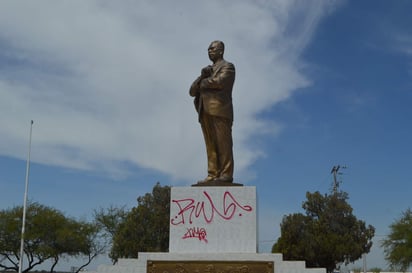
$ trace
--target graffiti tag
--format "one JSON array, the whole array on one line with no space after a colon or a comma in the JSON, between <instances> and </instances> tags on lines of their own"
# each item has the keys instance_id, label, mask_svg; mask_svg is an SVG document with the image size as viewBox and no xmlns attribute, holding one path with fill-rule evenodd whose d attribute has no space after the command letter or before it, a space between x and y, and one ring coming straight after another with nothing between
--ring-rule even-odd
<instances>
[{"instance_id":1,"label":"graffiti tag","mask_svg":"<svg viewBox=\"0 0 412 273\"><path fill-rule=\"evenodd\" d=\"M208 242L207 237L207 233L205 229L206 228L193 227L192 228L188 228L186 232L183 236L182 239L196 238L200 241L204 241L206 243Z\"/></svg>"},{"instance_id":2,"label":"graffiti tag","mask_svg":"<svg viewBox=\"0 0 412 273\"><path fill-rule=\"evenodd\" d=\"M192 224L194 219L203 219L206 223L210 223L216 218L214 217L219 217L224 220L230 220L234 217L235 213L238 213L238 216L242 216L242 212L250 212L254 209L249 205L244 205L240 204L232 194L228 190L223 194L223 198L222 207L218 208L208 192L203 191L203 195L207 198L201 201L190 198L172 200L173 203L177 205L179 210L177 214L171 220L171 224L174 225L186 224L187 223Z\"/></svg>"}]
</instances>

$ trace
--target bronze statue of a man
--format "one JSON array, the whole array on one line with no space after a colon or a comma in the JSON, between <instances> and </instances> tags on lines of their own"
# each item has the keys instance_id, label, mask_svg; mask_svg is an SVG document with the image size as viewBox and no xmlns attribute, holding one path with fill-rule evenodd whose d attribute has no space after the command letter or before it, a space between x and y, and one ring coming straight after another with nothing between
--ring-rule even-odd
<instances>
[{"instance_id":1,"label":"bronze statue of a man","mask_svg":"<svg viewBox=\"0 0 412 273\"><path fill-rule=\"evenodd\" d=\"M232 90L235 78L235 68L233 64L228 62L223 58L224 50L224 43L221 41L213 41L208 48L208 55L213 64L205 67L201 70L201 74L193 83L190 88L190 95L195 98L194 102L198 115L205 141L208 161L208 174L206 178L198 182L198 184L212 182L233 182L233 171L234 169L232 133L233 115L232 94Z\"/></svg>"}]
</instances>

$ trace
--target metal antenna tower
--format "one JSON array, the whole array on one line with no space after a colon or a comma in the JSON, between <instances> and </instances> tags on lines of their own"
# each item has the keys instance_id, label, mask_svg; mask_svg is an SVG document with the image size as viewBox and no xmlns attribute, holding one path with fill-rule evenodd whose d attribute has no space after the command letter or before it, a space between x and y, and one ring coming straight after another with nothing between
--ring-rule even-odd
<instances>
[{"instance_id":1,"label":"metal antenna tower","mask_svg":"<svg viewBox=\"0 0 412 273\"><path fill-rule=\"evenodd\" d=\"M340 175L343 173L339 172L340 168L345 169L348 167L344 166L336 165L335 167L334 165L331 171L331 174L333 174L333 180L334 178L333 185L333 193L337 193L339 186L342 182L343 181L338 181L338 175Z\"/></svg>"}]
</instances>

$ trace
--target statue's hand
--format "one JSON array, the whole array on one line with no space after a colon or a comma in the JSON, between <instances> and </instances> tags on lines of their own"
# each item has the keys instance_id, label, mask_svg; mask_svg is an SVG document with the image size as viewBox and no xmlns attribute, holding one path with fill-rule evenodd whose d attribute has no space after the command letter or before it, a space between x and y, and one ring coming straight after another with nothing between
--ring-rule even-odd
<instances>
[{"instance_id":1,"label":"statue's hand","mask_svg":"<svg viewBox=\"0 0 412 273\"><path fill-rule=\"evenodd\" d=\"M204 67L201 71L201 76L202 78L206 78L210 76L212 73L212 66L211 65Z\"/></svg>"}]
</instances>

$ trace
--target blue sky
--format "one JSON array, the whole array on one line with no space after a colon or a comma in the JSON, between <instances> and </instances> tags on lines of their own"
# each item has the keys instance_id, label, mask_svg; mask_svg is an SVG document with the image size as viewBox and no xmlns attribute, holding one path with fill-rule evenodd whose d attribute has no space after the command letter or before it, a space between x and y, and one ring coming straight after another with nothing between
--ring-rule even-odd
<instances>
[{"instance_id":1,"label":"blue sky","mask_svg":"<svg viewBox=\"0 0 412 273\"><path fill-rule=\"evenodd\" d=\"M1 209L22 204L30 121L34 120L31 156L29 199L54 207L73 217L90 218L94 209L116 205L135 206L137 197L151 190L157 180L163 185L188 186L205 176L206 161L202 137L188 89L202 67L209 64L206 50L211 40L220 39L226 43L225 58L235 64L237 71L234 93L235 120L234 127L235 182L257 187L259 212L259 251L267 253L280 234L279 225L284 214L301 212L306 191L328 193L333 181L330 171L334 165L348 166L339 177L342 190L348 192L355 216L376 227L375 245L367 258L368 267L387 268L379 243L388 232L388 226L410 206L412 149L410 120L412 116L412 20L409 15L412 5L411 1L303 1L181 1L177 4L166 1L126 1L114 3L110 1L38 1L34 3L19 1L0 1L0 163Z\"/></svg>"}]
</instances>

